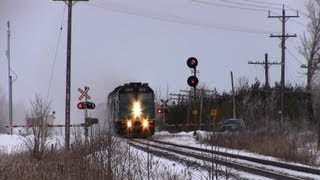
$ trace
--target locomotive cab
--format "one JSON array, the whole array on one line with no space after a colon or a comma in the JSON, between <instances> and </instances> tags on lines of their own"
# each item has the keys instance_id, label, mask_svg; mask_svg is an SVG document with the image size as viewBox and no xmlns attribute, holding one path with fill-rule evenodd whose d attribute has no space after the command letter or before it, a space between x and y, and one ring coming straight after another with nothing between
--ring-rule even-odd
<instances>
[{"instance_id":1,"label":"locomotive cab","mask_svg":"<svg viewBox=\"0 0 320 180\"><path fill-rule=\"evenodd\" d=\"M134 137L146 137L150 136L154 134L154 125L155 111L154 94L153 90L149 87L147 83L129 83L115 89L109 96L108 103L109 101L109 110L113 113L110 119L114 123L115 127L115 132L121 136Z\"/></svg>"}]
</instances>

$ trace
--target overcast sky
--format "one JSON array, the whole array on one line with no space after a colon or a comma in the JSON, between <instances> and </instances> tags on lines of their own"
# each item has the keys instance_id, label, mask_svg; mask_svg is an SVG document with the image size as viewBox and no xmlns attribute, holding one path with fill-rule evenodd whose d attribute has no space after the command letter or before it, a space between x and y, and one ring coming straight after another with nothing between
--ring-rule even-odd
<instances>
[{"instance_id":1,"label":"overcast sky","mask_svg":"<svg viewBox=\"0 0 320 180\"><path fill-rule=\"evenodd\" d=\"M86 86L91 88L89 92L93 102L102 103L106 101L107 94L118 85L131 81L147 82L157 92L165 97L167 86L170 93L179 93L179 89L188 89L186 80L191 73L186 64L187 57L194 56L200 61L198 65L200 84L210 88L216 88L220 91L231 91L230 71L233 71L235 81L242 77L246 77L251 84L256 77L264 83L264 70L262 65L249 65L247 61L264 61L264 53L268 53L270 61L280 61L281 55L280 42L279 38L269 38L270 33L281 33L281 24L279 19L269 18L267 10L271 10L272 15L280 15L282 6L275 3L285 4L287 8L296 9L306 13L304 6L306 0L261 0L257 1L247 0L139 0L91 0L87 2L78 2L73 7L72 61L71 110L71 123L76 122L83 116L83 112L75 108L80 94L76 89ZM18 77L13 86L13 99L15 104L22 104L27 108L30 100L38 93L52 101L52 105L57 113L57 123L64 122L67 21L67 9L64 2L47 0L0 0L0 85L1 91L8 91L8 70L5 52L7 48L7 20L11 22L11 67ZM286 83L293 83L304 84L306 78L301 74L305 72L299 66L306 61L297 52L300 38L289 38L287 42L286 61ZM300 17L287 21L287 33L301 35L305 31L306 17L300 12ZM275 81L280 81L280 66L270 66L270 80L273 85ZM54 67L50 90L49 88L51 73ZM286 11L290 15L296 15L294 11ZM14 121L21 117L15 114ZM258 3L263 1L268 3Z\"/></svg>"}]
</instances>

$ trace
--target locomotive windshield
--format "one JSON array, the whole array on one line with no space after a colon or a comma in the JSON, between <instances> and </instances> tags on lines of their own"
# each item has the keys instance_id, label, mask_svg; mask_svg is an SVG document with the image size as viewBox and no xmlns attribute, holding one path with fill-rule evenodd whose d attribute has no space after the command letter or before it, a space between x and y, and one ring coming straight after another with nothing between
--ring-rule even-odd
<instances>
[{"instance_id":1,"label":"locomotive windshield","mask_svg":"<svg viewBox=\"0 0 320 180\"><path fill-rule=\"evenodd\" d=\"M151 93L138 93L140 94L132 93L128 93L124 94L120 94L120 101L127 100L139 99L140 100L153 100L153 94Z\"/></svg>"}]
</instances>

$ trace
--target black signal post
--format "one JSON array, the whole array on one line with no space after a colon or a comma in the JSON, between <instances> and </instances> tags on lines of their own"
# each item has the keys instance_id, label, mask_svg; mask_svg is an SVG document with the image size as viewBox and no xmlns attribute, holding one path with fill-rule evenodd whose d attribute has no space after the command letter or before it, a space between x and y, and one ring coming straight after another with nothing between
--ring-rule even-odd
<instances>
[{"instance_id":1,"label":"black signal post","mask_svg":"<svg viewBox=\"0 0 320 180\"><path fill-rule=\"evenodd\" d=\"M188 58L187 62L187 66L192 69L193 69L193 76L189 76L187 80L188 85L194 88L194 99L196 96L196 87L199 81L196 75L196 68L198 64L198 60L194 57L189 57L191 58Z\"/></svg>"},{"instance_id":2,"label":"black signal post","mask_svg":"<svg viewBox=\"0 0 320 180\"><path fill-rule=\"evenodd\" d=\"M87 143L88 131L88 127L94 124L97 124L98 123L98 119L94 118L87 117L87 114L85 114L85 121L84 125L86 141ZM87 101L83 101L85 102L79 102L77 105L77 107L78 109L87 111L87 109L94 109L95 107L95 103ZM91 128L91 132L92 134L92 130Z\"/></svg>"}]
</instances>

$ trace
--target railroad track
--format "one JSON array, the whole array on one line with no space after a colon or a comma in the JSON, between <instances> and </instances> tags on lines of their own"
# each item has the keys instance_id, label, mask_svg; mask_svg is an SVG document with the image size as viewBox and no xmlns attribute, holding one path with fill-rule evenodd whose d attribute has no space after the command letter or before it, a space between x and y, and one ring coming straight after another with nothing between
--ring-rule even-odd
<instances>
[{"instance_id":1,"label":"railroad track","mask_svg":"<svg viewBox=\"0 0 320 180\"><path fill-rule=\"evenodd\" d=\"M256 175L274 179L284 179L288 180L307 179L320 179L320 170L315 168L311 168L303 166L294 165L285 163L250 157L223 152L218 151L187 146L181 145L150 139L150 141L137 139L133 139L129 141L131 145L143 150L146 151L146 147L151 147L153 152L151 152L166 158L179 157L184 156L184 161L191 161L185 163L195 163L195 161L189 159L191 158L202 161L222 165L231 168L235 170L245 172ZM192 164L195 166L202 166L199 164ZM218 172L221 174L222 172Z\"/></svg>"},{"instance_id":2,"label":"railroad track","mask_svg":"<svg viewBox=\"0 0 320 180\"><path fill-rule=\"evenodd\" d=\"M206 165L201 162L197 162L195 159L193 160L189 158L186 159L185 156L181 156L181 154L171 153L173 152L168 152L168 150L161 149L160 147L143 142L140 140L134 139L130 141L129 140L129 144L135 148L136 148L154 155L155 156L170 160L184 165L187 167L192 168L195 170L202 170L203 172L204 173L196 174L192 174L192 179L197 179L202 180L204 174L206 177L205 173L208 173L208 170L213 168L207 165ZM240 177L229 172L226 172L219 169L215 169L214 175L218 174L220 178L222 176L235 179L240 179Z\"/></svg>"}]
</instances>

